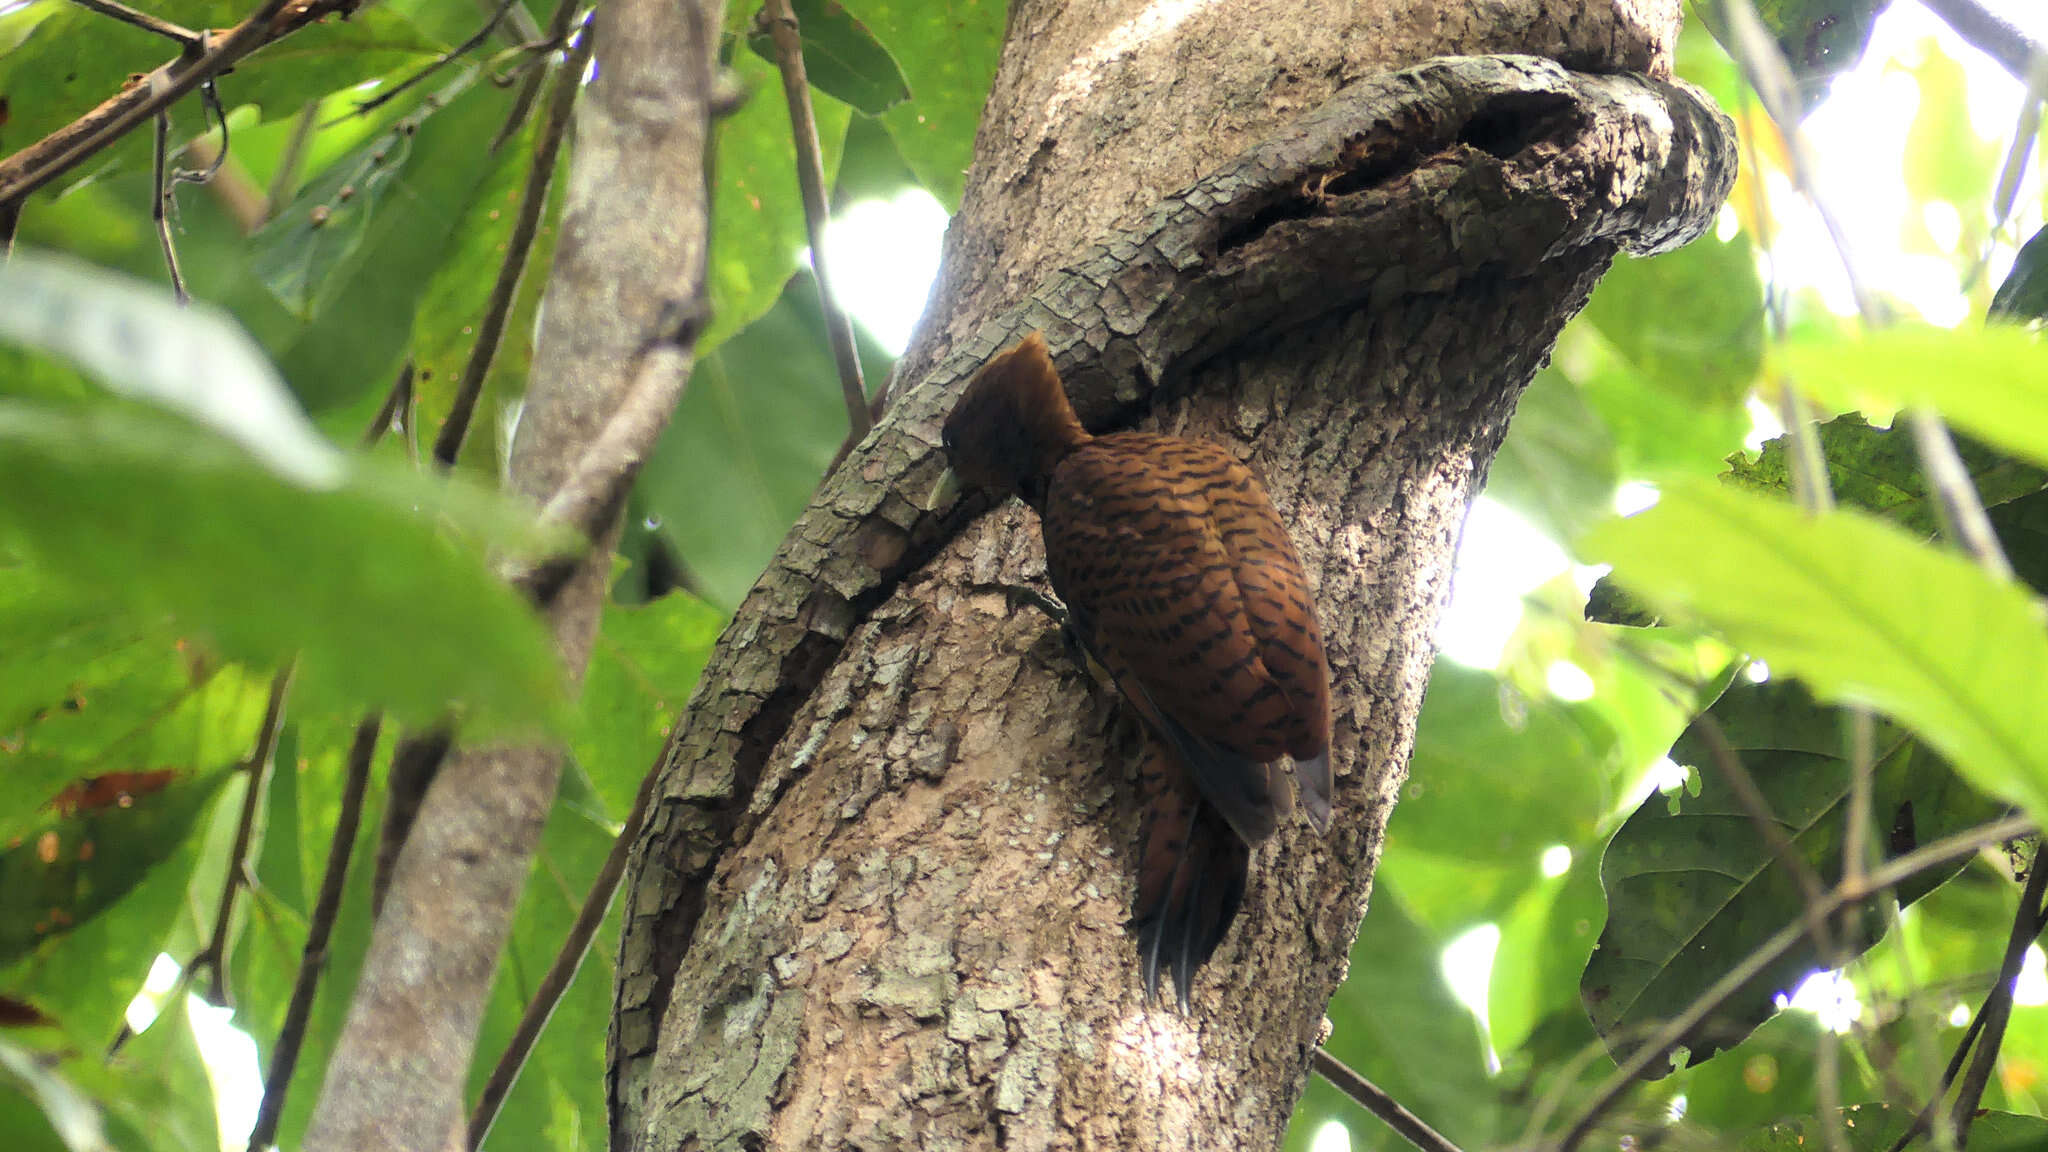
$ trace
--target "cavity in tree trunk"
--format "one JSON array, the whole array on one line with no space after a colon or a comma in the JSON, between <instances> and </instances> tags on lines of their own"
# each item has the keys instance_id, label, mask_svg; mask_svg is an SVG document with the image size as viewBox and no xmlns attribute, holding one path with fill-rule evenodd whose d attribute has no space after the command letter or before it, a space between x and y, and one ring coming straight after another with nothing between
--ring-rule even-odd
<instances>
[{"instance_id":1,"label":"cavity in tree trunk","mask_svg":"<svg viewBox=\"0 0 2048 1152\"><path fill-rule=\"evenodd\" d=\"M655 809L634 855L612 1042L613 1148L1263 1148L1276 1144L1294 1105L1368 897L1386 820L1403 777L1460 526L1526 382L1615 253L1675 247L1703 229L1733 178L1732 130L1702 95L1668 80L1676 1L1300 4L1018 0L933 306L893 385L888 415L826 484L734 621L671 739ZM986 357L1033 329L1042 331L1090 428L1139 427L1219 441L1257 469L1288 522L1316 596L1333 673L1335 825L1320 839L1298 821L1255 852L1243 914L1196 983L1192 1014L1144 1006L1127 918L1139 822L1136 722L1070 661L1051 622L1006 589L1046 589L1036 523L1018 504L924 507L940 469L939 422Z\"/></svg>"}]
</instances>

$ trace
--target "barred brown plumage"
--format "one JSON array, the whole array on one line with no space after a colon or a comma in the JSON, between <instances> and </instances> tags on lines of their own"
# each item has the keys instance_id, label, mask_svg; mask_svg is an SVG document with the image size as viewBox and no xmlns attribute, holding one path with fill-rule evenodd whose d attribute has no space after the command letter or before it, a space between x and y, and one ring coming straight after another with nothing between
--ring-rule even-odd
<instances>
[{"instance_id":1,"label":"barred brown plumage","mask_svg":"<svg viewBox=\"0 0 2048 1152\"><path fill-rule=\"evenodd\" d=\"M1235 916L1244 890L1249 846L1271 835L1292 806L1293 790L1274 762L1291 756L1305 814L1320 832L1330 816L1328 673L1316 617L1300 563L1277 511L1251 470L1221 447L1190 439L1136 432L1090 436L1073 413L1041 336L1034 333L990 361L971 383L944 426L948 458L961 480L1022 498L1040 513L1050 582L1066 606L1068 633L1102 667L1143 719L1149 734L1140 775L1147 811L1131 925L1138 937L1148 1000L1156 996L1161 965L1171 971L1181 1005L1187 1005L1193 973L1214 952Z\"/></svg>"}]
</instances>

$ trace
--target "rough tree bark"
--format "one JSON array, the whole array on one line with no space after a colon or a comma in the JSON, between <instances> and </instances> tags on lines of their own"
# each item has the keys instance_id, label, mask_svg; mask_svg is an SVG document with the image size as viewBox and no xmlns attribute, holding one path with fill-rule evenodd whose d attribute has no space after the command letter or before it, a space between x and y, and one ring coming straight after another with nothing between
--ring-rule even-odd
<instances>
[{"instance_id":1,"label":"rough tree bark","mask_svg":"<svg viewBox=\"0 0 2048 1152\"><path fill-rule=\"evenodd\" d=\"M1151 4L1125 0L1018 0L932 313L899 372L888 416L824 487L738 615L670 740L655 808L634 855L612 1043L613 1148L1270 1148L1284 1131L1365 905L1386 819L1403 776L1457 536L1520 391L1618 248L1649 252L1685 242L1706 226L1733 176L1732 129L1701 95L1667 80L1677 0ZM1192 1016L1143 1007L1126 919L1137 830L1133 723L1067 659L1050 623L1003 588L1044 585L1035 523L1018 505L923 507L938 472L938 423L983 358L1030 328L1044 329L1084 419L1097 429L1134 423L1233 444L1265 477L1315 584L1334 676L1337 827L1321 840L1298 825L1255 854L1245 913L1198 980Z\"/></svg>"}]
</instances>

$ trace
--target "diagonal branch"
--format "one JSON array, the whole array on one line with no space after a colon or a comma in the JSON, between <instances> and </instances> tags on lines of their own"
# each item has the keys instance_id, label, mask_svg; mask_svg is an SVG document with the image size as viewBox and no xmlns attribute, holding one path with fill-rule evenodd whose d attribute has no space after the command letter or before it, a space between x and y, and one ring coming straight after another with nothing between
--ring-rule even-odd
<instances>
[{"instance_id":1,"label":"diagonal branch","mask_svg":"<svg viewBox=\"0 0 2048 1152\"><path fill-rule=\"evenodd\" d=\"M828 275L825 230L829 213L822 157L802 51L800 30L789 0L766 0L759 19L767 24L775 49L791 120L796 159L796 169L803 202L812 264L827 336L839 374L850 430L834 464L870 431L872 420L851 322L839 306Z\"/></svg>"},{"instance_id":2,"label":"diagonal branch","mask_svg":"<svg viewBox=\"0 0 2048 1152\"><path fill-rule=\"evenodd\" d=\"M193 90L258 49L331 14L351 14L361 0L265 0L257 10L204 51L189 51L134 81L81 118L0 161L0 207L14 204L119 140Z\"/></svg>"}]
</instances>

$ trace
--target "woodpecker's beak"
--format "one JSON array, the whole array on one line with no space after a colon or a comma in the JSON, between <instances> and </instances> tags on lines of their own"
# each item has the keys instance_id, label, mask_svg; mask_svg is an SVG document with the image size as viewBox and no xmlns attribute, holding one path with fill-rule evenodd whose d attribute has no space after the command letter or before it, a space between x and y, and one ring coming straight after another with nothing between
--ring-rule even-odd
<instances>
[{"instance_id":1,"label":"woodpecker's beak","mask_svg":"<svg viewBox=\"0 0 2048 1152\"><path fill-rule=\"evenodd\" d=\"M964 485L957 472L950 465L942 472L929 491L923 504L923 510L929 512L937 511L950 506L959 500L964 490Z\"/></svg>"}]
</instances>

